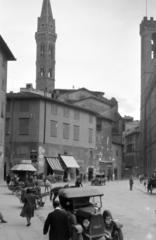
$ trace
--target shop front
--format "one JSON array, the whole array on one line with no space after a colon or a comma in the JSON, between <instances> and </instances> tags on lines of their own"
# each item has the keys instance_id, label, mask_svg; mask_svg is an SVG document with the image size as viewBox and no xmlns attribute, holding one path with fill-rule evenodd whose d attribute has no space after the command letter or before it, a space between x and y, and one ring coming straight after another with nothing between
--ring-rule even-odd
<instances>
[{"instance_id":1,"label":"shop front","mask_svg":"<svg viewBox=\"0 0 156 240\"><path fill-rule=\"evenodd\" d=\"M45 175L55 179L56 180L63 180L64 173L64 169L63 169L59 159L58 157L45 157Z\"/></svg>"},{"instance_id":2,"label":"shop front","mask_svg":"<svg viewBox=\"0 0 156 240\"><path fill-rule=\"evenodd\" d=\"M113 161L99 161L99 171L100 173L104 173L108 180L112 180L113 178Z\"/></svg>"},{"instance_id":3,"label":"shop front","mask_svg":"<svg viewBox=\"0 0 156 240\"><path fill-rule=\"evenodd\" d=\"M64 181L66 181L75 180L76 178L77 173L80 167L75 158L71 155L59 155L60 162L63 167L64 171Z\"/></svg>"}]
</instances>

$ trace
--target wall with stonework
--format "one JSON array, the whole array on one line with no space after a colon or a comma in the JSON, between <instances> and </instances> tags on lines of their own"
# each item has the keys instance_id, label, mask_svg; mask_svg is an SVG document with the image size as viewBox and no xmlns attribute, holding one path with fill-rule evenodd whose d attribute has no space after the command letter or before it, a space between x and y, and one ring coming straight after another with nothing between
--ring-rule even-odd
<instances>
[{"instance_id":1,"label":"wall with stonework","mask_svg":"<svg viewBox=\"0 0 156 240\"><path fill-rule=\"evenodd\" d=\"M1 181L4 177L4 146L5 128L5 107L6 101L5 97L6 97L5 93L6 89L7 73L7 61L5 57L1 51L0 52L0 179Z\"/></svg>"}]
</instances>

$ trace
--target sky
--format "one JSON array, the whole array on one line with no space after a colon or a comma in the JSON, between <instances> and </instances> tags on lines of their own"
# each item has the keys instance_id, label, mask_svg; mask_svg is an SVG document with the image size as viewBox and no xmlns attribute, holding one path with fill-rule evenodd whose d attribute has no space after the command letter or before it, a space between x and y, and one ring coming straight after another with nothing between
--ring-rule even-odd
<instances>
[{"instance_id":1,"label":"sky","mask_svg":"<svg viewBox=\"0 0 156 240\"><path fill-rule=\"evenodd\" d=\"M147 11L147 16L156 18L156 0L51 0L51 5L54 19L55 19L57 37L56 44L56 53L55 88L60 88L67 89L84 87L90 90L97 91L101 91L105 93L105 97L109 99L115 97L118 102L119 112L122 115L132 116L135 120L139 120L140 116L140 57L140 43L139 26ZM8 62L7 92L17 92L28 83L32 83L34 88L36 87L36 50L35 33L37 30L37 18L40 17L43 0L0 0L0 33L17 60Z\"/></svg>"}]
</instances>

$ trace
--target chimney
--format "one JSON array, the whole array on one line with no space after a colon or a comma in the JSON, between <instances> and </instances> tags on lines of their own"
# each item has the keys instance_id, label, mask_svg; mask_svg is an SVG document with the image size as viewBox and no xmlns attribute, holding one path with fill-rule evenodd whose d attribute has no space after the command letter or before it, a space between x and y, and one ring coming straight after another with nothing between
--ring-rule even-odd
<instances>
[{"instance_id":1,"label":"chimney","mask_svg":"<svg viewBox=\"0 0 156 240\"><path fill-rule=\"evenodd\" d=\"M33 89L33 85L31 83L27 83L29 84L26 84L26 89Z\"/></svg>"}]
</instances>

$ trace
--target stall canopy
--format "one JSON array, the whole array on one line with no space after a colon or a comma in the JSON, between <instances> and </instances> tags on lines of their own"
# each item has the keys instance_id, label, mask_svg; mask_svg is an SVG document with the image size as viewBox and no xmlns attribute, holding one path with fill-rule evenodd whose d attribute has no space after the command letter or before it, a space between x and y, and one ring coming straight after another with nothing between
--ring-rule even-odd
<instances>
[{"instance_id":1,"label":"stall canopy","mask_svg":"<svg viewBox=\"0 0 156 240\"><path fill-rule=\"evenodd\" d=\"M45 158L50 166L54 172L54 173L59 174L63 174L64 172L64 171L62 167L58 158L56 157L45 157Z\"/></svg>"},{"instance_id":2,"label":"stall canopy","mask_svg":"<svg viewBox=\"0 0 156 240\"><path fill-rule=\"evenodd\" d=\"M77 162L75 158L73 156L69 155L60 155L60 156L62 160L68 169L69 168L80 168L80 167Z\"/></svg>"},{"instance_id":3,"label":"stall canopy","mask_svg":"<svg viewBox=\"0 0 156 240\"><path fill-rule=\"evenodd\" d=\"M13 171L28 171L33 172L37 171L35 167L32 165L31 160L22 160L21 163L15 165L10 169Z\"/></svg>"}]
</instances>

